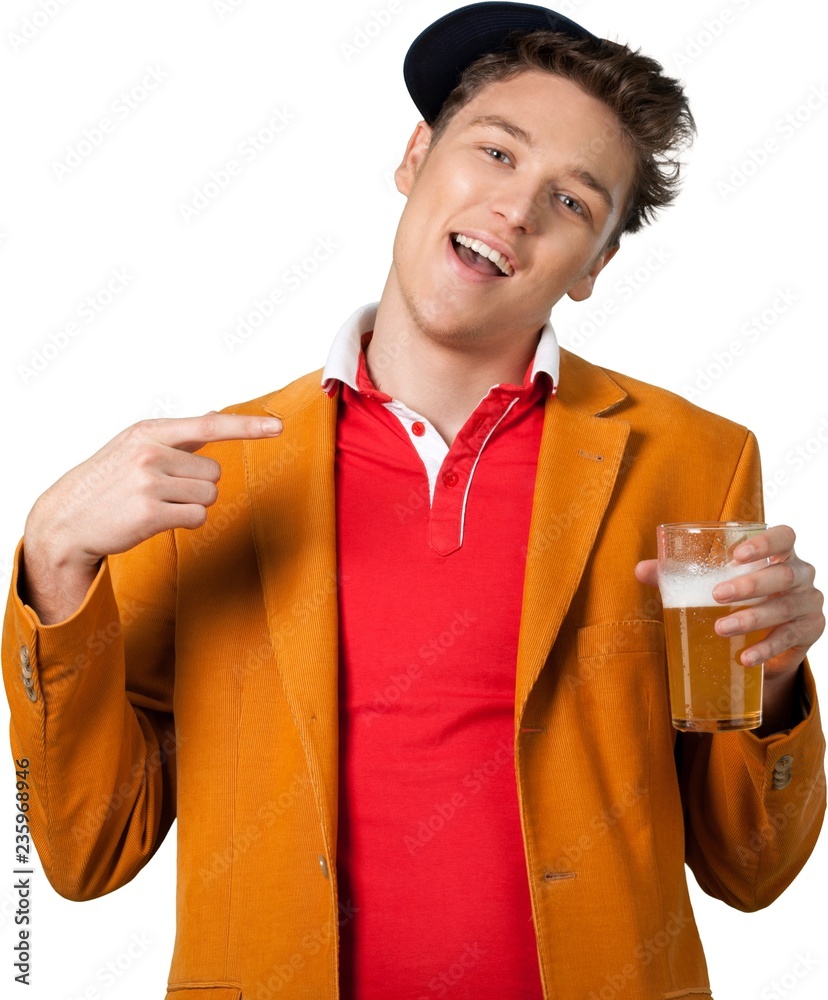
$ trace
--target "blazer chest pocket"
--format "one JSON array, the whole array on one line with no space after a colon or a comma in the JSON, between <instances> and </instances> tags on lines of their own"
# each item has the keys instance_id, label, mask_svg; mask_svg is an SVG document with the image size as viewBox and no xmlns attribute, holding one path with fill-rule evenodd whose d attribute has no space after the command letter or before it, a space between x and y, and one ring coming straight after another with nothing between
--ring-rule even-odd
<instances>
[{"instance_id":1,"label":"blazer chest pocket","mask_svg":"<svg viewBox=\"0 0 828 1000\"><path fill-rule=\"evenodd\" d=\"M711 990L705 987L696 987L662 994L662 1000L686 1000L686 998L701 997L712 997Z\"/></svg>"},{"instance_id":2,"label":"blazer chest pocket","mask_svg":"<svg viewBox=\"0 0 828 1000\"><path fill-rule=\"evenodd\" d=\"M566 685L582 707L594 709L597 717L647 725L651 707L661 713L667 704L665 645L663 623L659 620L627 620L586 626L577 630L575 669L566 677Z\"/></svg>"},{"instance_id":3,"label":"blazer chest pocket","mask_svg":"<svg viewBox=\"0 0 828 1000\"><path fill-rule=\"evenodd\" d=\"M577 630L577 655L579 660L626 653L651 652L664 654L665 645L663 624L661 620L646 620L642 619L605 623L582 627Z\"/></svg>"},{"instance_id":4,"label":"blazer chest pocket","mask_svg":"<svg viewBox=\"0 0 828 1000\"><path fill-rule=\"evenodd\" d=\"M241 988L238 984L213 982L200 984L196 983L190 983L168 986L165 1000L242 1000Z\"/></svg>"}]
</instances>

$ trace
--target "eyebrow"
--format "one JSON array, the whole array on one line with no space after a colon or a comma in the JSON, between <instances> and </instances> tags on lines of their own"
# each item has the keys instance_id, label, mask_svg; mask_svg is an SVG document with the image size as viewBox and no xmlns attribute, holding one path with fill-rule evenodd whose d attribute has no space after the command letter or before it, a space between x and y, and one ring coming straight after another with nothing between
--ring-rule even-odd
<instances>
[{"instance_id":1,"label":"eyebrow","mask_svg":"<svg viewBox=\"0 0 828 1000\"><path fill-rule=\"evenodd\" d=\"M525 145L532 150L537 150L537 144L532 134L516 123L497 115L480 115L470 120L466 127L468 129L478 125L497 128L505 132ZM584 168L573 164L568 170L569 175L581 181L584 185L598 194L604 202L610 213L614 210L614 201L607 187L598 180L591 172Z\"/></svg>"},{"instance_id":2,"label":"eyebrow","mask_svg":"<svg viewBox=\"0 0 828 1000\"><path fill-rule=\"evenodd\" d=\"M470 128L476 125L481 125L498 128L506 132L526 145L533 150L537 148L534 138L530 133L517 124L509 120L496 115L483 115L474 117L468 124L466 128Z\"/></svg>"}]
</instances>

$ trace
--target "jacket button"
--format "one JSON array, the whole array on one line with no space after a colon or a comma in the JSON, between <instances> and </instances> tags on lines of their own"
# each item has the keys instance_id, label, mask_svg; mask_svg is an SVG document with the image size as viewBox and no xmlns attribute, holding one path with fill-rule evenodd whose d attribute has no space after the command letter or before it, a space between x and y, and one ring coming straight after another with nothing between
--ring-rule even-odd
<instances>
[{"instance_id":1,"label":"jacket button","mask_svg":"<svg viewBox=\"0 0 828 1000\"><path fill-rule=\"evenodd\" d=\"M321 853L318 857L318 861L323 875L327 880L329 877L329 872L326 860L324 856Z\"/></svg>"},{"instance_id":2,"label":"jacket button","mask_svg":"<svg viewBox=\"0 0 828 1000\"><path fill-rule=\"evenodd\" d=\"M31 701L35 701L37 698L37 694L33 682L30 677L23 676L23 683L28 697Z\"/></svg>"},{"instance_id":3,"label":"jacket button","mask_svg":"<svg viewBox=\"0 0 828 1000\"><path fill-rule=\"evenodd\" d=\"M791 780L791 768L793 760L792 755L784 755L778 759L774 767L773 776L773 788L777 790L787 787Z\"/></svg>"},{"instance_id":4,"label":"jacket button","mask_svg":"<svg viewBox=\"0 0 828 1000\"><path fill-rule=\"evenodd\" d=\"M33 672L31 667L28 647L24 644L20 648L21 677L28 697L31 701L35 701L37 696L32 679Z\"/></svg>"}]
</instances>

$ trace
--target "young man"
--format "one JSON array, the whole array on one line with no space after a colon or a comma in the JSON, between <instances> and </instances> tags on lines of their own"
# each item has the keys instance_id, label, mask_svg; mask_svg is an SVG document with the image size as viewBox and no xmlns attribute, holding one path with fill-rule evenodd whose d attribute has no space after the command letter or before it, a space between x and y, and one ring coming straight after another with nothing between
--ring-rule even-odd
<instances>
[{"instance_id":1,"label":"young man","mask_svg":"<svg viewBox=\"0 0 828 1000\"><path fill-rule=\"evenodd\" d=\"M664 673L664 639L651 559L657 522L761 518L758 454L752 433L669 394L558 350L548 315L562 295L585 299L620 241L675 195L675 155L693 126L681 89L655 64L540 7L474 4L437 21L414 42L406 62L406 82L422 114L395 176L406 199L381 300L357 310L336 335L325 368L227 413L135 424L39 498L19 546L4 632L3 669L12 714L11 751L30 762L32 832L51 885L73 900L106 894L134 877L179 818L178 929L169 986L175 1000L337 996L414 998L447 994L480 997L679 997L711 994L684 876L685 858L705 890L744 910L766 906L792 881L814 847L824 813L823 739L807 651L825 624L812 568L794 553L792 529L777 525L758 537L744 560L771 559L720 600L763 599L730 623L730 634L771 629L752 651L767 664L763 729L711 737L680 734L671 727ZM514 28L533 33L511 48Z\"/></svg>"}]
</instances>

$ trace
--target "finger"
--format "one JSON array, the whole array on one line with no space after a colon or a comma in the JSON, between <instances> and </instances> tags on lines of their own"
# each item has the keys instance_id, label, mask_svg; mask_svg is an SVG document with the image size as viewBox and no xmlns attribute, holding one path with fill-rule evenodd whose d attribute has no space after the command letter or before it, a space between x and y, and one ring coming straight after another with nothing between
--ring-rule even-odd
<instances>
[{"instance_id":1,"label":"finger","mask_svg":"<svg viewBox=\"0 0 828 1000\"><path fill-rule=\"evenodd\" d=\"M751 666L755 666L761 662L764 667L764 675L766 678L772 673L777 673L793 669L799 666L803 661L807 654L807 650L794 646L782 653L767 659L760 658L754 663L745 663L742 665Z\"/></svg>"},{"instance_id":2,"label":"finger","mask_svg":"<svg viewBox=\"0 0 828 1000\"><path fill-rule=\"evenodd\" d=\"M810 594L791 594L762 601L716 620L714 627L717 634L724 636L738 635L760 630L772 628L801 619L814 614L820 610L819 602ZM815 641L816 635L810 641Z\"/></svg>"},{"instance_id":3,"label":"finger","mask_svg":"<svg viewBox=\"0 0 828 1000\"><path fill-rule=\"evenodd\" d=\"M163 477L158 480L157 486L154 492L155 498L164 502L178 504L197 504L203 506L209 506L216 502L218 495L218 487L212 482L199 479L193 479L174 477Z\"/></svg>"},{"instance_id":4,"label":"finger","mask_svg":"<svg viewBox=\"0 0 828 1000\"><path fill-rule=\"evenodd\" d=\"M207 508L201 504L193 503L165 503L159 505L160 509L158 519L160 526L157 531L167 530L177 528L195 529L204 525L207 518Z\"/></svg>"},{"instance_id":5,"label":"finger","mask_svg":"<svg viewBox=\"0 0 828 1000\"><path fill-rule=\"evenodd\" d=\"M733 558L738 562L749 562L759 559L777 557L784 557L792 552L796 537L795 533L791 527L786 525L776 525L756 534L735 548Z\"/></svg>"},{"instance_id":6,"label":"finger","mask_svg":"<svg viewBox=\"0 0 828 1000\"><path fill-rule=\"evenodd\" d=\"M216 460L206 455L199 455L162 445L162 449L157 466L158 471L168 476L187 479L199 479L215 483L219 481L221 474L221 467Z\"/></svg>"},{"instance_id":7,"label":"finger","mask_svg":"<svg viewBox=\"0 0 828 1000\"><path fill-rule=\"evenodd\" d=\"M123 528L130 538L124 546L112 548L110 539L101 554L120 552L132 547L142 541L169 529L182 528L195 528L204 524L207 518L207 507L199 503L185 503L167 502L148 494L123 502L118 511Z\"/></svg>"},{"instance_id":8,"label":"finger","mask_svg":"<svg viewBox=\"0 0 828 1000\"><path fill-rule=\"evenodd\" d=\"M808 582L807 565L798 560L794 560L767 565L754 572L745 574L717 584L712 591L714 599L721 603L735 603L755 597L762 597L787 592Z\"/></svg>"},{"instance_id":9,"label":"finger","mask_svg":"<svg viewBox=\"0 0 828 1000\"><path fill-rule=\"evenodd\" d=\"M282 431L282 423L278 418L224 413L215 413L197 417L175 418L159 418L142 421L130 428L128 432L136 434L143 438L148 437L171 447L193 452L208 442L235 440L268 438L276 435Z\"/></svg>"},{"instance_id":10,"label":"finger","mask_svg":"<svg viewBox=\"0 0 828 1000\"><path fill-rule=\"evenodd\" d=\"M635 576L639 582L652 586L657 586L657 559L650 559L638 562L634 568Z\"/></svg>"},{"instance_id":11,"label":"finger","mask_svg":"<svg viewBox=\"0 0 828 1000\"><path fill-rule=\"evenodd\" d=\"M818 633L813 615L805 618L784 623L771 631L760 641L746 648L739 656L744 666L751 666L761 663L766 663L781 656L791 656L793 662L800 663L813 643L813 636ZM773 664L777 667L782 665L780 660Z\"/></svg>"}]
</instances>

